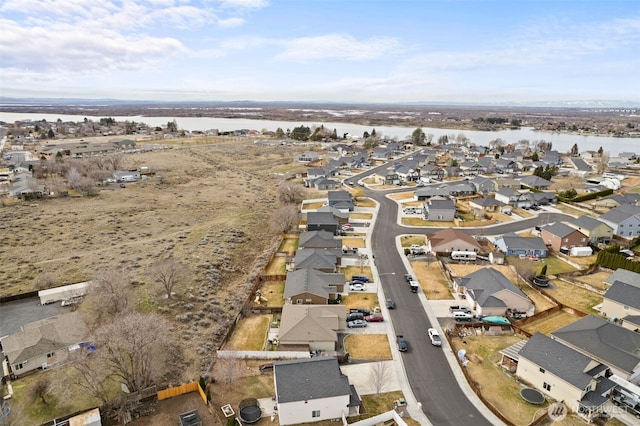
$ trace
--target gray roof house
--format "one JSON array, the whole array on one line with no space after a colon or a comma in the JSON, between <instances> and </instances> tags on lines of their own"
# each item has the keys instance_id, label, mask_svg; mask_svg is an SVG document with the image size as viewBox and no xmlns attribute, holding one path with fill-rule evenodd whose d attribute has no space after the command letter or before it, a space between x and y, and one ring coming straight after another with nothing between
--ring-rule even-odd
<instances>
[{"instance_id":1,"label":"gray roof house","mask_svg":"<svg viewBox=\"0 0 640 426\"><path fill-rule=\"evenodd\" d=\"M506 186L499 189L495 195L495 199L498 200L515 208L526 208L530 207L534 203L528 193L517 190Z\"/></svg>"},{"instance_id":2,"label":"gray roof house","mask_svg":"<svg viewBox=\"0 0 640 426\"><path fill-rule=\"evenodd\" d=\"M613 285L614 282L618 281L635 286L640 287L640 273L635 272L619 268L620 269L615 270L611 275L604 280L605 284Z\"/></svg>"},{"instance_id":3,"label":"gray roof house","mask_svg":"<svg viewBox=\"0 0 640 426\"><path fill-rule=\"evenodd\" d=\"M494 180L481 176L477 176L470 181L475 187L477 193L488 194L497 190L496 184Z\"/></svg>"},{"instance_id":4,"label":"gray roof house","mask_svg":"<svg viewBox=\"0 0 640 426\"><path fill-rule=\"evenodd\" d=\"M337 298L338 293L342 292L345 282L345 276L341 273L327 273L315 269L307 268L305 269L299 269L288 273L285 284L284 298L294 304L327 304L329 300L333 300Z\"/></svg>"},{"instance_id":5,"label":"gray roof house","mask_svg":"<svg viewBox=\"0 0 640 426\"><path fill-rule=\"evenodd\" d=\"M69 312L23 325L19 332L2 337L0 341L4 354L7 358L12 371L13 375L18 376L40 369L65 360L71 348L84 341L90 331L78 312Z\"/></svg>"},{"instance_id":6,"label":"gray roof house","mask_svg":"<svg viewBox=\"0 0 640 426\"><path fill-rule=\"evenodd\" d=\"M640 207L634 205L624 204L615 208L600 216L599 220L613 228L613 234L629 239L631 239L640 234Z\"/></svg>"},{"instance_id":7,"label":"gray roof house","mask_svg":"<svg viewBox=\"0 0 640 426\"><path fill-rule=\"evenodd\" d=\"M326 231L335 234L337 233L339 227L339 223L337 218L330 212L307 212L307 231L325 230Z\"/></svg>"},{"instance_id":8,"label":"gray roof house","mask_svg":"<svg viewBox=\"0 0 640 426\"><path fill-rule=\"evenodd\" d=\"M499 271L490 267L484 267L455 281L455 285L456 289L464 291L467 298L471 301L477 313L484 316L501 315L505 315L508 308L509 309L520 312L525 312L527 316L533 315L535 307L528 297L512 283Z\"/></svg>"},{"instance_id":9,"label":"gray roof house","mask_svg":"<svg viewBox=\"0 0 640 426\"><path fill-rule=\"evenodd\" d=\"M425 219L432 221L442 221L446 222L454 220L456 213L455 202L449 198L439 197L432 197L424 203L424 211Z\"/></svg>"},{"instance_id":10,"label":"gray roof house","mask_svg":"<svg viewBox=\"0 0 640 426\"><path fill-rule=\"evenodd\" d=\"M346 325L346 311L342 305L331 305L285 304L282 308L281 320L278 334L279 350L312 352L317 350L329 352L335 352L338 339L338 331L344 329Z\"/></svg>"},{"instance_id":11,"label":"gray roof house","mask_svg":"<svg viewBox=\"0 0 640 426\"><path fill-rule=\"evenodd\" d=\"M629 381L636 383L640 380L640 334L634 332L604 319L595 316L589 315L551 333L554 338L610 367L615 374Z\"/></svg>"},{"instance_id":12,"label":"gray roof house","mask_svg":"<svg viewBox=\"0 0 640 426\"><path fill-rule=\"evenodd\" d=\"M520 181L523 186L527 186L534 189L543 190L547 189L552 183L551 181L545 179L538 176L532 175L521 177Z\"/></svg>"},{"instance_id":13,"label":"gray roof house","mask_svg":"<svg viewBox=\"0 0 640 426\"><path fill-rule=\"evenodd\" d=\"M567 160L573 165L574 170L570 171L570 174L572 174L584 177L592 173L593 173L593 167L589 164L583 159L578 157L571 157Z\"/></svg>"},{"instance_id":14,"label":"gray roof house","mask_svg":"<svg viewBox=\"0 0 640 426\"><path fill-rule=\"evenodd\" d=\"M328 191L328 205L332 207L337 208L341 210L353 211L355 208L355 204L353 199L351 195L348 191L342 190L337 190L333 191Z\"/></svg>"},{"instance_id":15,"label":"gray roof house","mask_svg":"<svg viewBox=\"0 0 640 426\"><path fill-rule=\"evenodd\" d=\"M340 263L342 255L342 249L307 248L299 248L296 252L294 259L294 269L302 269L311 268L330 273L336 272L337 268Z\"/></svg>"},{"instance_id":16,"label":"gray roof house","mask_svg":"<svg viewBox=\"0 0 640 426\"><path fill-rule=\"evenodd\" d=\"M517 256L521 255L526 256L543 257L547 257L547 248L543 240L539 237L522 237L513 233L509 233L495 239L495 245L504 253L508 256Z\"/></svg>"},{"instance_id":17,"label":"gray roof house","mask_svg":"<svg viewBox=\"0 0 640 426\"><path fill-rule=\"evenodd\" d=\"M613 228L605 223L590 216L584 215L564 223L582 232L588 237L590 242L595 243L606 241L610 241L613 235Z\"/></svg>"},{"instance_id":18,"label":"gray roof house","mask_svg":"<svg viewBox=\"0 0 640 426\"><path fill-rule=\"evenodd\" d=\"M340 249L342 245L341 241L335 238L334 234L321 230L319 231L309 231L300 233L298 244L298 248L311 248L334 249Z\"/></svg>"},{"instance_id":19,"label":"gray roof house","mask_svg":"<svg viewBox=\"0 0 640 426\"><path fill-rule=\"evenodd\" d=\"M520 350L518 354L518 363L516 374L521 380L532 385L555 400L566 402L570 408L588 419L599 412L602 406L609 400L608 393L616 384L607 378L609 371L607 366L537 331ZM578 407L574 405L577 401Z\"/></svg>"},{"instance_id":20,"label":"gray roof house","mask_svg":"<svg viewBox=\"0 0 640 426\"><path fill-rule=\"evenodd\" d=\"M640 315L640 287L618 281L615 281L611 287L607 290L603 296L603 301L600 311L600 314L624 325L626 316L636 316ZM632 331L638 327L632 326Z\"/></svg>"},{"instance_id":21,"label":"gray roof house","mask_svg":"<svg viewBox=\"0 0 640 426\"><path fill-rule=\"evenodd\" d=\"M341 372L336 357L316 357L312 359L274 362L274 384L279 423L284 426L345 417L359 414L360 401L354 389L349 383L348 377Z\"/></svg>"}]
</instances>

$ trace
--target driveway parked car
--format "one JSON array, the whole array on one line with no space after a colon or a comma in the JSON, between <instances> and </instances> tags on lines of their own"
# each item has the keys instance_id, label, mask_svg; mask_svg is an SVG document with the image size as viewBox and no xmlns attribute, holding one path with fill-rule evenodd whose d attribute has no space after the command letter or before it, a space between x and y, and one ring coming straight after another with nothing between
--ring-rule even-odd
<instances>
[{"instance_id":1,"label":"driveway parked car","mask_svg":"<svg viewBox=\"0 0 640 426\"><path fill-rule=\"evenodd\" d=\"M377 314L373 314L366 316L364 318L366 322L383 322L384 320L384 318L382 314L376 313Z\"/></svg>"},{"instance_id":2,"label":"driveway parked car","mask_svg":"<svg viewBox=\"0 0 640 426\"><path fill-rule=\"evenodd\" d=\"M351 277L352 281L360 281L366 283L370 282L370 278L366 276L360 275L355 275Z\"/></svg>"},{"instance_id":3,"label":"driveway parked car","mask_svg":"<svg viewBox=\"0 0 640 426\"><path fill-rule=\"evenodd\" d=\"M432 345L437 346L441 346L442 342L438 332L435 328L429 328L428 331L428 335Z\"/></svg>"},{"instance_id":4,"label":"driveway parked car","mask_svg":"<svg viewBox=\"0 0 640 426\"><path fill-rule=\"evenodd\" d=\"M367 326L367 322L364 320L355 320L353 321L349 321L347 324L348 328L360 328L365 327Z\"/></svg>"},{"instance_id":5,"label":"driveway parked car","mask_svg":"<svg viewBox=\"0 0 640 426\"><path fill-rule=\"evenodd\" d=\"M388 298L386 301L386 305L387 309L395 309L395 303L392 298Z\"/></svg>"},{"instance_id":6,"label":"driveway parked car","mask_svg":"<svg viewBox=\"0 0 640 426\"><path fill-rule=\"evenodd\" d=\"M357 284L351 284L349 288L351 292L352 291L365 291L365 285L360 283L355 283Z\"/></svg>"},{"instance_id":7,"label":"driveway parked car","mask_svg":"<svg viewBox=\"0 0 640 426\"><path fill-rule=\"evenodd\" d=\"M366 316L371 314L371 310L366 308L360 307L358 308L352 309L351 308L350 313L360 313Z\"/></svg>"},{"instance_id":8,"label":"driveway parked car","mask_svg":"<svg viewBox=\"0 0 640 426\"><path fill-rule=\"evenodd\" d=\"M471 309L469 307L462 305L452 305L449 307L449 311L452 313L454 313L456 311L460 311L466 313L471 313Z\"/></svg>"},{"instance_id":9,"label":"driveway parked car","mask_svg":"<svg viewBox=\"0 0 640 426\"><path fill-rule=\"evenodd\" d=\"M359 312L353 312L348 314L347 313L346 321L349 322L357 320L364 320L364 314L363 314Z\"/></svg>"}]
</instances>

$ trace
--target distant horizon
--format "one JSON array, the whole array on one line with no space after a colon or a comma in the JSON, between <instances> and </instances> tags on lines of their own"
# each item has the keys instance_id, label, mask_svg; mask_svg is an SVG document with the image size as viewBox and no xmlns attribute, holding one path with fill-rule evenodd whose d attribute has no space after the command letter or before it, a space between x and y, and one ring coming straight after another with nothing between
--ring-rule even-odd
<instances>
[{"instance_id":1,"label":"distant horizon","mask_svg":"<svg viewBox=\"0 0 640 426\"><path fill-rule=\"evenodd\" d=\"M511 108L515 107L528 108L539 108L618 109L633 109L640 108L640 102L630 101L598 99L583 101L568 100L564 101L542 101L535 103L518 102L500 103L428 101L422 101L404 102L400 101L388 102L311 100L271 100L259 101L247 99L235 100L203 100L199 99L181 100L167 100L104 98L60 97L16 97L0 96L0 107L23 106L29 106L33 107L50 105L63 106L90 106L107 105L114 106L132 104L144 105L215 104L240 104L273 105L281 104L302 105L363 106L371 105L407 106L423 106L454 107L459 106L485 108Z\"/></svg>"},{"instance_id":2,"label":"distant horizon","mask_svg":"<svg viewBox=\"0 0 640 426\"><path fill-rule=\"evenodd\" d=\"M113 99L152 102L286 102L364 104L601 107L640 105L640 3L636 0L518 0L220 0L103 0L3 0L0 4L0 58L0 93L6 97L50 99Z\"/></svg>"}]
</instances>

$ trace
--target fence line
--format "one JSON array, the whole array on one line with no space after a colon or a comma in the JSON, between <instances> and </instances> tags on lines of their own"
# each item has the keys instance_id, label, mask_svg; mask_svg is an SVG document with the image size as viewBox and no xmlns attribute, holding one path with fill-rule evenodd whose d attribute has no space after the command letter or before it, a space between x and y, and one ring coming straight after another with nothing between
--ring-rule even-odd
<instances>
[{"instance_id":1,"label":"fence line","mask_svg":"<svg viewBox=\"0 0 640 426\"><path fill-rule=\"evenodd\" d=\"M157 392L158 401L171 398L181 395L197 391L200 395L206 406L207 402L207 398L205 393L198 382L194 382L185 384L175 387L170 388L163 390Z\"/></svg>"},{"instance_id":2,"label":"fence line","mask_svg":"<svg viewBox=\"0 0 640 426\"><path fill-rule=\"evenodd\" d=\"M311 357L310 353L307 351L303 352L295 351L237 351L217 350L217 357L221 359L263 359L268 360L291 359L307 359Z\"/></svg>"}]
</instances>

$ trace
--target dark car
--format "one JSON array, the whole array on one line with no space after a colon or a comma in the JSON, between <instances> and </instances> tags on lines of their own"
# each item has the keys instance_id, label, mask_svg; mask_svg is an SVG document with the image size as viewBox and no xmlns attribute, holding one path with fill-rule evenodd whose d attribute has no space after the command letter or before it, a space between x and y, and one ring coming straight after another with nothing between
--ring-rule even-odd
<instances>
[{"instance_id":1,"label":"dark car","mask_svg":"<svg viewBox=\"0 0 640 426\"><path fill-rule=\"evenodd\" d=\"M413 278L411 274L404 274L404 277L407 282L407 283L414 280L413 279Z\"/></svg>"},{"instance_id":2,"label":"dark car","mask_svg":"<svg viewBox=\"0 0 640 426\"><path fill-rule=\"evenodd\" d=\"M397 335L397 342L398 350L402 352L404 352L408 351L408 344L406 340L403 335Z\"/></svg>"},{"instance_id":3,"label":"dark car","mask_svg":"<svg viewBox=\"0 0 640 426\"><path fill-rule=\"evenodd\" d=\"M360 320L349 321L347 324L348 328L358 328L365 327L367 326L367 322L364 320L362 320L358 319Z\"/></svg>"},{"instance_id":4,"label":"dark car","mask_svg":"<svg viewBox=\"0 0 640 426\"><path fill-rule=\"evenodd\" d=\"M364 314L359 312L353 312L346 315L348 316L346 318L347 322L358 320L364 320Z\"/></svg>"},{"instance_id":5,"label":"dark car","mask_svg":"<svg viewBox=\"0 0 640 426\"><path fill-rule=\"evenodd\" d=\"M386 305L387 309L395 309L395 302L390 298L389 297L386 301Z\"/></svg>"},{"instance_id":6,"label":"dark car","mask_svg":"<svg viewBox=\"0 0 640 426\"><path fill-rule=\"evenodd\" d=\"M358 308L350 309L350 313L360 313L366 316L371 314L371 312L369 309L361 307Z\"/></svg>"},{"instance_id":7,"label":"dark car","mask_svg":"<svg viewBox=\"0 0 640 426\"><path fill-rule=\"evenodd\" d=\"M352 281L359 281L365 283L366 283L370 282L370 278L366 276L360 275L355 275L351 277Z\"/></svg>"}]
</instances>

